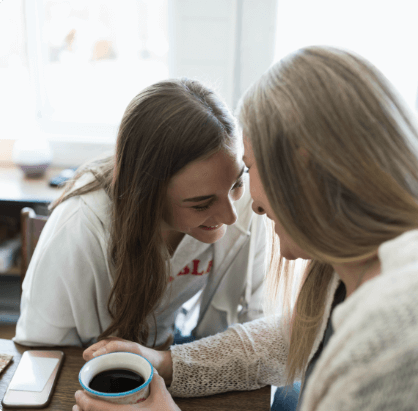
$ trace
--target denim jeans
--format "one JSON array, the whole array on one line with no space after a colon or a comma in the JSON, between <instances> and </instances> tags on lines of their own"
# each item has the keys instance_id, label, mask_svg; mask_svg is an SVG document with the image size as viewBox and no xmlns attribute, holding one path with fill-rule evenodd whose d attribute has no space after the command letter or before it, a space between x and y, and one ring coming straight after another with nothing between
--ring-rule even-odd
<instances>
[{"instance_id":1,"label":"denim jeans","mask_svg":"<svg viewBox=\"0 0 418 411\"><path fill-rule=\"evenodd\" d=\"M289 390L288 387L280 387L276 390L272 406L271 407L271 411L295 411L297 406L301 385L300 383L294 383L293 388L292 386Z\"/></svg>"},{"instance_id":2,"label":"denim jeans","mask_svg":"<svg viewBox=\"0 0 418 411\"><path fill-rule=\"evenodd\" d=\"M176 328L175 327L174 334L174 338L173 345L178 345L195 341L195 339L194 337L190 335L186 336L183 336L180 331Z\"/></svg>"}]
</instances>

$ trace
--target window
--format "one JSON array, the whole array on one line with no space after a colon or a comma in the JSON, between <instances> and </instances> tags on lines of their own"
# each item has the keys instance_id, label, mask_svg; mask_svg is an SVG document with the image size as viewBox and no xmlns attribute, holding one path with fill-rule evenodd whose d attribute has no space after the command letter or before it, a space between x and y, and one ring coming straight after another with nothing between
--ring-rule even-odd
<instances>
[{"instance_id":1,"label":"window","mask_svg":"<svg viewBox=\"0 0 418 411\"><path fill-rule=\"evenodd\" d=\"M168 77L168 0L126 0L119 2L108 0L4 0L0 4L0 102L1 115L0 134L2 139L16 139L39 132L56 141L98 141L104 143L114 143L118 125L129 101L142 89L148 85Z\"/></svg>"},{"instance_id":2,"label":"window","mask_svg":"<svg viewBox=\"0 0 418 411\"><path fill-rule=\"evenodd\" d=\"M13 139L29 131L35 120L33 107L34 99L34 94L29 92L30 88L30 80L27 55L26 50L26 42L23 1L12 1L4 0L0 5L0 111L1 115L0 130L0 139Z\"/></svg>"},{"instance_id":3,"label":"window","mask_svg":"<svg viewBox=\"0 0 418 411\"><path fill-rule=\"evenodd\" d=\"M127 104L143 87L166 78L185 76L203 81L216 90L233 109L245 89L268 68L273 58L277 0L124 0L120 2L109 0L0 0L0 107L3 111L0 126L0 139L15 139L40 133L49 139L54 153L54 164L67 166L79 164L114 146L117 129Z\"/></svg>"},{"instance_id":4,"label":"window","mask_svg":"<svg viewBox=\"0 0 418 411\"><path fill-rule=\"evenodd\" d=\"M138 91L151 84L168 76L167 0L125 0L121 3L110 0L26 0L27 12L27 20L37 19L38 26L35 21L30 21L31 34L40 36L41 42L28 48L30 58L38 64L35 71L39 88L41 119L42 128L47 131L58 133L60 126L65 126L65 130L77 134L113 138L126 106Z\"/></svg>"},{"instance_id":5,"label":"window","mask_svg":"<svg viewBox=\"0 0 418 411\"><path fill-rule=\"evenodd\" d=\"M418 31L418 26L416 22L417 11L416 2L409 0L388 1L374 0L352 0L348 2L343 2L332 0L291 0L278 2L278 15L275 60L296 49L304 46L316 44L323 44L347 48L365 57L380 69L392 83L411 107L417 108L418 74L418 51L417 47Z\"/></svg>"}]
</instances>

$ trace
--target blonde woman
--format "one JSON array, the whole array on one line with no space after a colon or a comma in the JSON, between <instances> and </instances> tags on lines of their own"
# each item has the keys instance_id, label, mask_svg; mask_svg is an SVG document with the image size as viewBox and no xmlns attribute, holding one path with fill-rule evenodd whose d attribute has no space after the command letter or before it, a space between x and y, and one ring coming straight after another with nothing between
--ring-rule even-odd
<instances>
[{"instance_id":1,"label":"blonde woman","mask_svg":"<svg viewBox=\"0 0 418 411\"><path fill-rule=\"evenodd\" d=\"M353 53L329 47L308 47L291 54L271 68L244 96L240 109L240 118L246 142L244 161L249 169L254 211L268 216L274 223L280 242L281 255L288 260L307 259L306 273L292 315L285 315L274 322L263 319L231 327L224 333L159 354L132 343L117 341L102 341L85 352L85 359L117 349L139 352L151 359L161 376L154 383L154 395L139 408L178 410L162 383L163 377L173 396L203 396L230 390L252 390L268 384L283 385L302 379L302 389L298 407L303 411L356 410L415 410L418 403L418 133L416 121L384 77L369 63ZM269 302L273 304L281 281L292 277L292 271L280 260L269 273L271 296ZM79 391L76 398L79 409L88 410L106 409ZM164 402L164 408L155 401Z\"/></svg>"}]
</instances>

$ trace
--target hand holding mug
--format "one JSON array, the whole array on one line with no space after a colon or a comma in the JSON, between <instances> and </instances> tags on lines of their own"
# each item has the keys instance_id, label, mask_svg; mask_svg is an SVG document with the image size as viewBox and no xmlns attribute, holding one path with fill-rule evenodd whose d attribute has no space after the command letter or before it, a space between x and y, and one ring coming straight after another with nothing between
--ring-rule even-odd
<instances>
[{"instance_id":1,"label":"hand holding mug","mask_svg":"<svg viewBox=\"0 0 418 411\"><path fill-rule=\"evenodd\" d=\"M155 372L150 385L150 395L146 400L138 404L132 405L119 405L95 399L92 398L82 391L77 391L75 395L76 403L73 408L73 411L134 411L140 409L151 411L159 411L163 410L170 411L181 411L179 407L174 402L165 385L164 379Z\"/></svg>"},{"instance_id":2,"label":"hand holding mug","mask_svg":"<svg viewBox=\"0 0 418 411\"><path fill-rule=\"evenodd\" d=\"M84 351L83 356L84 360L88 361L98 356L112 352L118 351L135 353L141 355L147 359L164 379L164 380L167 385L171 384L172 378L172 360L170 351L158 351L127 340L115 337L110 337L92 345Z\"/></svg>"}]
</instances>

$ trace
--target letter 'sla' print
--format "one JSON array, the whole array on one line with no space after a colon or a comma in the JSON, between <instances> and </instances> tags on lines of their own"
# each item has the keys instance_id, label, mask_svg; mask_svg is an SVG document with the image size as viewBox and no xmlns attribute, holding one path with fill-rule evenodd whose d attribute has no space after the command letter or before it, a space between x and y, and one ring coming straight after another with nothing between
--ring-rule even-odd
<instances>
[{"instance_id":1,"label":"letter 'sla' print","mask_svg":"<svg viewBox=\"0 0 418 411\"><path fill-rule=\"evenodd\" d=\"M194 275L201 275L206 274L210 272L213 265L213 260L210 260L206 269L199 272L199 268L200 260L197 260L197 259L192 261L192 268L187 265L177 274L177 276L181 276L189 274ZM169 280L170 282L174 280L174 277L171 276Z\"/></svg>"}]
</instances>

